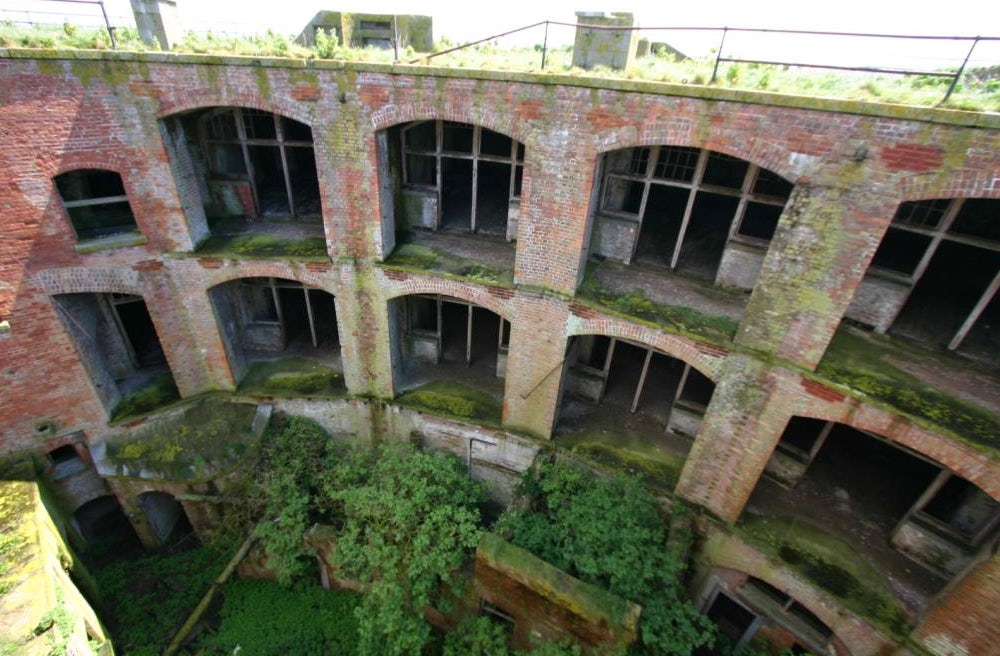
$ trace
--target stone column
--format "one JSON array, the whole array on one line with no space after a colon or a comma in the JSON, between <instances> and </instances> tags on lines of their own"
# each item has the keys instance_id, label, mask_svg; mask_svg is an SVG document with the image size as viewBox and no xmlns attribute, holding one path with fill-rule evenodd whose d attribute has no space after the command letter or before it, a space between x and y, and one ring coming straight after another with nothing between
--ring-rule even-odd
<instances>
[{"instance_id":1,"label":"stone column","mask_svg":"<svg viewBox=\"0 0 1000 656\"><path fill-rule=\"evenodd\" d=\"M176 0L131 0L132 7L138 31L143 42L154 47L158 46L162 50L170 50L172 44L180 40L182 33L176 4Z\"/></svg>"},{"instance_id":2,"label":"stone column","mask_svg":"<svg viewBox=\"0 0 1000 656\"><path fill-rule=\"evenodd\" d=\"M608 14L601 12L576 12L578 23L574 45L573 66L588 69L601 65L617 70L624 70L632 64L637 48L637 32L633 29L635 25L633 13L615 12ZM613 27L621 29L593 29L587 26Z\"/></svg>"}]
</instances>

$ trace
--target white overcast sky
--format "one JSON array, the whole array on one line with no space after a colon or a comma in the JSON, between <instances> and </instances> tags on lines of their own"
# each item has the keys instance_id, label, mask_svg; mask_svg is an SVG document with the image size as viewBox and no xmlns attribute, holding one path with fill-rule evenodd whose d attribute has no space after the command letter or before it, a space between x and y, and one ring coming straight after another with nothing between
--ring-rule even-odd
<instances>
[{"instance_id":1,"label":"white overcast sky","mask_svg":"<svg viewBox=\"0 0 1000 656\"><path fill-rule=\"evenodd\" d=\"M298 33L319 9L381 13L430 14L434 19L434 38L446 36L453 42L471 41L547 19L574 23L576 11L632 11L641 27L738 27L956 36L1000 36L1000 0L948 0L941 2L914 0L837 0L831 3L814 0L664 0L627 3L586 0L506 0L479 2L448 0L284 0L264 2L259 0L176 0L183 24L199 31L262 31L269 27L284 33ZM871 56L903 53L902 59L919 68L921 58L940 57L958 66L968 49L968 44L928 42L883 42L873 49L864 43L830 45L812 36L791 41L791 47L811 55L830 53L846 59L864 49ZM97 7L39 0L0 0L0 18L18 18L25 10L33 12L35 21L47 15L42 12L89 12L100 16ZM725 53L741 56L758 56L759 43L746 36L729 35ZM719 37L686 42L676 32L670 37L656 35L653 40L667 40L693 55L704 54ZM105 0L105 5L114 22L125 24L131 14L130 0ZM1000 43L977 45L975 63L1000 63ZM555 42L571 40L571 29L551 29L550 38ZM527 38L532 43L543 40L540 27ZM775 36L760 37L774 44ZM806 56L801 61L817 58Z\"/></svg>"}]
</instances>

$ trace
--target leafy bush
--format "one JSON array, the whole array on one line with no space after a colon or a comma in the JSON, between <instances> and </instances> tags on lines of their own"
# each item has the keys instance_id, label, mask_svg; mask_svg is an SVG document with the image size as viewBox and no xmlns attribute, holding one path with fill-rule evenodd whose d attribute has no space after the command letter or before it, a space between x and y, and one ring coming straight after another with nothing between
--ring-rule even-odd
<instances>
[{"instance_id":1,"label":"leafy bush","mask_svg":"<svg viewBox=\"0 0 1000 656\"><path fill-rule=\"evenodd\" d=\"M712 643L715 631L709 619L697 611L685 597L681 582L686 565L683 555L689 546L678 539L668 540L667 526L660 516L658 503L637 478L620 474L610 478L599 478L581 467L543 460L527 472L520 490L529 503L525 509L510 511L501 518L499 529L508 539L585 582L601 586L613 593L641 604L643 609L640 631L641 640L633 649L638 653L686 656L699 646Z\"/></svg>"}]
</instances>

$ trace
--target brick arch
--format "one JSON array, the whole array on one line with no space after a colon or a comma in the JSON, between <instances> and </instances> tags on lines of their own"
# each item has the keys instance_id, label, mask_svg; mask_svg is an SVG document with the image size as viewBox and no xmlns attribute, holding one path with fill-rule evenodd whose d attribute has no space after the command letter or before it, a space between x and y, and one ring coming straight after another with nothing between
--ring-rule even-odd
<instances>
[{"instance_id":1,"label":"brick arch","mask_svg":"<svg viewBox=\"0 0 1000 656\"><path fill-rule=\"evenodd\" d=\"M566 337L578 335L599 335L625 339L645 346L686 363L714 382L718 377L718 370L721 365L724 355L714 349L709 353L699 349L696 342L685 338L669 334L622 320L604 317L586 319L573 323Z\"/></svg>"},{"instance_id":2,"label":"brick arch","mask_svg":"<svg viewBox=\"0 0 1000 656\"><path fill-rule=\"evenodd\" d=\"M524 144L522 131L512 115L499 113L495 111L487 111L475 106L446 100L443 108L436 103L417 103L402 105L389 105L372 114L371 118L373 129L379 131L398 125L415 121L439 119L464 123L486 128L505 135Z\"/></svg>"},{"instance_id":3,"label":"brick arch","mask_svg":"<svg viewBox=\"0 0 1000 656\"><path fill-rule=\"evenodd\" d=\"M157 118L162 119L190 111L204 109L242 107L256 109L280 115L300 122L313 127L314 122L309 109L285 96L275 95L266 97L253 89L242 88L238 91L230 91L232 87L227 84L185 92L177 91L163 94Z\"/></svg>"},{"instance_id":4,"label":"brick arch","mask_svg":"<svg viewBox=\"0 0 1000 656\"><path fill-rule=\"evenodd\" d=\"M127 192L129 188L129 174L134 165L134 153L130 149L110 148L106 150L98 150L86 152L78 151L65 152L47 166L44 172L51 178L77 170L88 169L111 171L120 175Z\"/></svg>"},{"instance_id":5,"label":"brick arch","mask_svg":"<svg viewBox=\"0 0 1000 656\"><path fill-rule=\"evenodd\" d=\"M789 415L789 419L795 416L833 422L878 435L891 443L907 447L976 485L1000 503L1000 463L990 458L986 454L964 445L956 440L938 435L897 414L850 399L848 403L823 403L797 404Z\"/></svg>"},{"instance_id":6,"label":"brick arch","mask_svg":"<svg viewBox=\"0 0 1000 656\"><path fill-rule=\"evenodd\" d=\"M43 293L50 296L73 293L122 293L145 297L146 288L135 270L119 268L97 269L86 267L74 267L62 269L48 269L42 272L35 279Z\"/></svg>"},{"instance_id":7,"label":"brick arch","mask_svg":"<svg viewBox=\"0 0 1000 656\"><path fill-rule=\"evenodd\" d=\"M513 308L509 300L488 289L456 281L410 278L400 283L390 284L386 296L386 300L418 294L438 294L444 296L448 296L468 302L488 310L508 321L512 321L513 313Z\"/></svg>"},{"instance_id":8,"label":"brick arch","mask_svg":"<svg viewBox=\"0 0 1000 656\"><path fill-rule=\"evenodd\" d=\"M681 123L656 123L634 126L619 127L592 134L592 147L598 156L616 150L656 146L674 146L704 149L735 157L775 173L794 184L800 176L789 167L790 153L775 142L753 139L721 145L698 135L692 122Z\"/></svg>"},{"instance_id":9,"label":"brick arch","mask_svg":"<svg viewBox=\"0 0 1000 656\"><path fill-rule=\"evenodd\" d=\"M1000 172L980 171L976 172L967 172L957 175L947 173L907 177L896 187L896 195L899 203L944 198L952 199L957 198L969 199L973 198L992 199L1000 199Z\"/></svg>"},{"instance_id":10,"label":"brick arch","mask_svg":"<svg viewBox=\"0 0 1000 656\"><path fill-rule=\"evenodd\" d=\"M283 262L254 262L244 264L238 267L229 267L215 270L210 274L206 291L210 290L223 284L248 278L261 277L270 277L295 281L313 289L327 292L337 297L340 292L339 285L329 285L327 280L307 272L296 271Z\"/></svg>"},{"instance_id":11,"label":"brick arch","mask_svg":"<svg viewBox=\"0 0 1000 656\"><path fill-rule=\"evenodd\" d=\"M739 577L755 578L772 586L787 595L820 619L833 634L832 640L837 643L837 653L851 655L857 653L870 653L871 649L867 642L862 642L855 636L856 632L851 630L854 623L837 606L817 603L810 599L803 599L798 593L802 586L796 581L788 581L766 560L748 558L737 567L728 562L715 563L710 560L707 564L715 572L727 570ZM848 631L837 630L846 624Z\"/></svg>"}]
</instances>

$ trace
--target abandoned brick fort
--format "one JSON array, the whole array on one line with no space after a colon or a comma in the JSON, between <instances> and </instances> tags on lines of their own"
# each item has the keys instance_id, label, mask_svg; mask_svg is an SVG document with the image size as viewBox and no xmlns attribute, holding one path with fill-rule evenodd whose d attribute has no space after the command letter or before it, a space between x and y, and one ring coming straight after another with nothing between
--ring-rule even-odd
<instances>
[{"instance_id":1,"label":"abandoned brick fort","mask_svg":"<svg viewBox=\"0 0 1000 656\"><path fill-rule=\"evenodd\" d=\"M666 497L681 498L698 513L691 597L738 641L756 633L822 654L970 656L995 654L1000 641L1000 379L1000 115L615 79L374 64L146 53L5 50L0 57L0 418L0 449L34 458L55 495L70 541L86 546L123 522L150 549L164 543L179 523L207 532L225 510L227 485L242 450L213 442L253 440L253 431L156 446L157 428L224 404L246 405L259 425L270 410L312 417L338 438L414 440L459 454L503 502L540 449L575 450L641 473ZM876 608L851 601L851 590L807 567L812 562L856 573L852 584L884 594ZM468 413L467 389L495 400L496 413ZM184 467L167 467L190 451L201 453Z\"/></svg>"}]
</instances>

